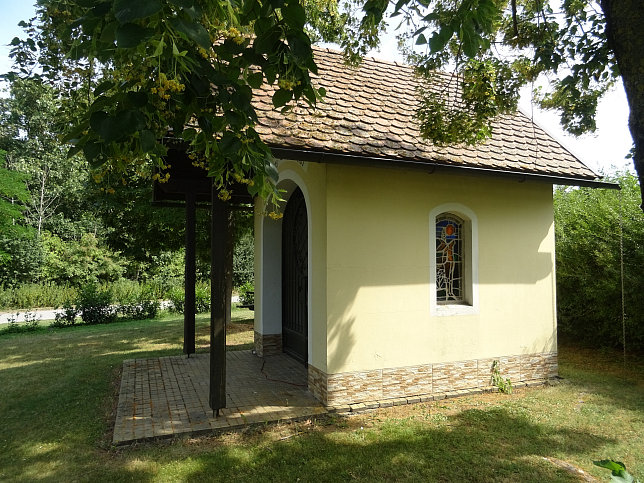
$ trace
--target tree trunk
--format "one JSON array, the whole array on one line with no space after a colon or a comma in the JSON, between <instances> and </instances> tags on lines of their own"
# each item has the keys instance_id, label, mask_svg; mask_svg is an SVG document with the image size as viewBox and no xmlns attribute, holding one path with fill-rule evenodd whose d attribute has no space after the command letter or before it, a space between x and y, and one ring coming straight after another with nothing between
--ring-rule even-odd
<instances>
[{"instance_id":1,"label":"tree trunk","mask_svg":"<svg viewBox=\"0 0 644 483\"><path fill-rule=\"evenodd\" d=\"M42 226L44 218L44 210L45 210L44 206L45 202L44 202L46 182L48 173L48 171L46 168L43 170L40 191L39 204L37 210L38 214L37 233L39 238L41 236Z\"/></svg>"},{"instance_id":2,"label":"tree trunk","mask_svg":"<svg viewBox=\"0 0 644 483\"><path fill-rule=\"evenodd\" d=\"M640 0L601 0L601 6L606 18L606 31L608 44L615 55L629 105L629 127L635 146L633 159L636 172L638 176L643 204L639 206L644 210L644 10Z\"/></svg>"}]
</instances>

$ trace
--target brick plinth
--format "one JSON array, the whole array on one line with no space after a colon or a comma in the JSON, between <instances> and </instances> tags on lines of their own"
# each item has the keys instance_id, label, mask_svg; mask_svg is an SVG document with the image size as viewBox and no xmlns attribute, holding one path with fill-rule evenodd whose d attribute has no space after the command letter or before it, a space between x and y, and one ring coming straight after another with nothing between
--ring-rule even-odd
<instances>
[{"instance_id":1,"label":"brick plinth","mask_svg":"<svg viewBox=\"0 0 644 483\"><path fill-rule=\"evenodd\" d=\"M328 374L312 366L308 366L308 383L309 389L315 397L327 406L337 406L368 401L378 401L392 399L420 399L424 396L479 392L490 389L492 384L492 366L494 361L498 361L497 369L502 377L510 379L513 384L519 384L546 380L557 376L557 352L510 356L405 367L333 374Z\"/></svg>"},{"instance_id":2,"label":"brick plinth","mask_svg":"<svg viewBox=\"0 0 644 483\"><path fill-rule=\"evenodd\" d=\"M256 354L261 357L281 354L283 352L282 345L282 334L261 334L256 331L254 333L254 342Z\"/></svg>"},{"instance_id":3,"label":"brick plinth","mask_svg":"<svg viewBox=\"0 0 644 483\"><path fill-rule=\"evenodd\" d=\"M308 388L315 398L326 405L327 397L327 374L311 365L308 365Z\"/></svg>"}]
</instances>

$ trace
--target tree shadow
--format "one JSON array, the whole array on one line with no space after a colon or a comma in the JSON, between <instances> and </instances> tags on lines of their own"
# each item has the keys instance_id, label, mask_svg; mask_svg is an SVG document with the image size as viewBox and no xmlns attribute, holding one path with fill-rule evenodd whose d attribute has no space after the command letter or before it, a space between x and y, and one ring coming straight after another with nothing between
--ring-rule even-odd
<instances>
[{"instance_id":1,"label":"tree shadow","mask_svg":"<svg viewBox=\"0 0 644 483\"><path fill-rule=\"evenodd\" d=\"M428 421L404 420L390 420L371 428L329 432L315 431L303 434L291 441L249 445L245 448L221 446L215 452L195 456L195 470L185 477L185 481L200 481L213 478L229 481L341 481L349 480L382 481L578 481L576 476L569 474L547 462L542 457L589 452L611 441L586 432L552 428L537 424L520 414L514 414L503 407L484 410L474 409L464 411L448 418L444 425Z\"/></svg>"}]
</instances>

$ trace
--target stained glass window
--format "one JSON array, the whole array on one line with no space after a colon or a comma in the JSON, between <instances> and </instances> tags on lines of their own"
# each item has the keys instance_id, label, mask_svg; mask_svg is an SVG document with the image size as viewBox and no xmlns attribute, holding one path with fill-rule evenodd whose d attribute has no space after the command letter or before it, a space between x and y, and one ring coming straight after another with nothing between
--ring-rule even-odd
<instances>
[{"instance_id":1,"label":"stained glass window","mask_svg":"<svg viewBox=\"0 0 644 483\"><path fill-rule=\"evenodd\" d=\"M463 286L463 220L453 214L445 213L436 218L436 295L438 303L459 303L464 301Z\"/></svg>"}]
</instances>

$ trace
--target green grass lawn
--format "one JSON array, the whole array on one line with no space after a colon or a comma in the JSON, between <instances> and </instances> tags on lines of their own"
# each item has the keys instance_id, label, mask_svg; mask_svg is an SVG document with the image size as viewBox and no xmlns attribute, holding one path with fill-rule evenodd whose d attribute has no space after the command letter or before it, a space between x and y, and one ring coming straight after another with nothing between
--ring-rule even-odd
<instances>
[{"instance_id":1,"label":"green grass lawn","mask_svg":"<svg viewBox=\"0 0 644 483\"><path fill-rule=\"evenodd\" d=\"M624 368L617 353L586 350L564 346L560 348L560 373L564 379L556 385L515 391L512 395L490 394L380 410L349 417L337 416L290 424L269 425L240 432L197 438L185 438L125 447L112 447L110 429L114 415L122 359L181 354L182 318L167 315L157 320L128 322L0 336L0 481L299 481L400 481L576 481L576 477L544 458L562 460L607 481L610 472L593 466L592 459L613 458L624 462L631 473L644 478L644 361L633 360ZM246 349L252 345L252 312L237 309L228 341L229 349ZM208 316L197 316L198 350L207 350Z\"/></svg>"}]
</instances>

